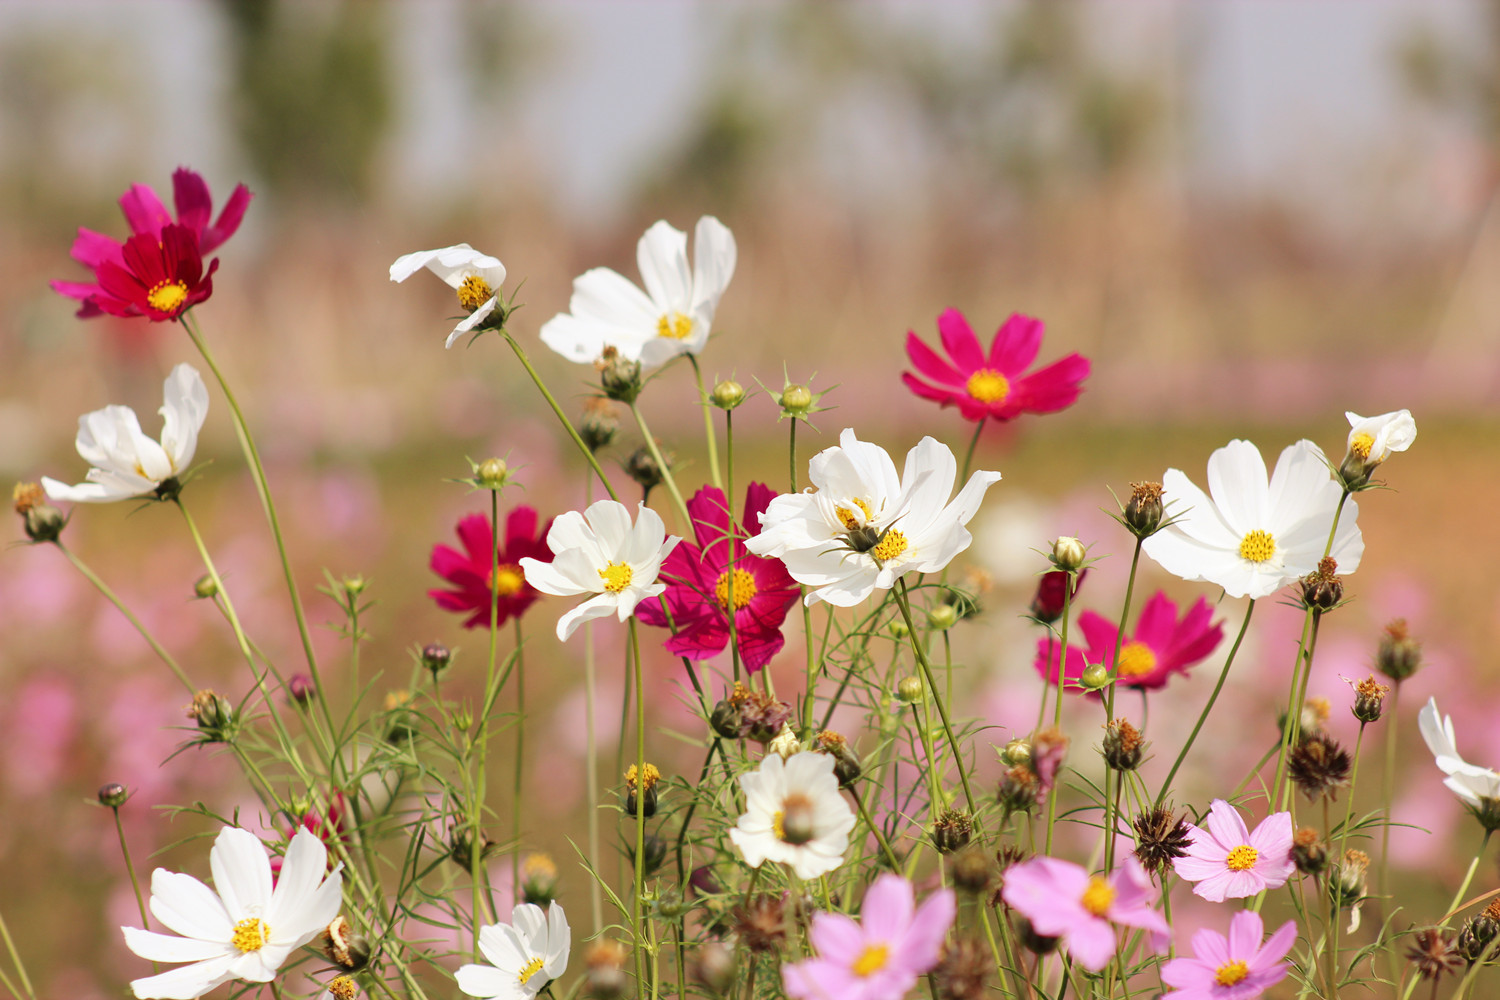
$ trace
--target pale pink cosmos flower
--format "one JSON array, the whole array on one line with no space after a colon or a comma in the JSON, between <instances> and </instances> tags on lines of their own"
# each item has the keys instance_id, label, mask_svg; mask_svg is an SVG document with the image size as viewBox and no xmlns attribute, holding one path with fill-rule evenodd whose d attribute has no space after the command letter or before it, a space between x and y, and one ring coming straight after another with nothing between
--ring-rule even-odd
<instances>
[{"instance_id":1,"label":"pale pink cosmos flower","mask_svg":"<svg viewBox=\"0 0 1500 1000\"><path fill-rule=\"evenodd\" d=\"M1160 951L1169 939L1170 929L1164 917L1154 909L1158 893L1136 858L1128 856L1122 866L1110 875L1093 875L1077 864L1050 857L1039 857L1014 866L1006 871L1003 898L1006 904L1027 918L1038 935L1062 939L1062 945L1079 965L1091 971L1102 970L1116 953L1116 938L1111 923L1150 931L1152 947Z\"/></svg>"},{"instance_id":2,"label":"pale pink cosmos flower","mask_svg":"<svg viewBox=\"0 0 1500 1000\"><path fill-rule=\"evenodd\" d=\"M905 878L889 873L880 876L868 889L862 902L860 922L841 914L821 912L813 917L809 935L819 957L781 967L785 993L796 1000L899 1000L940 960L944 939L955 918L956 903L953 891L941 889L915 908L913 887Z\"/></svg>"},{"instance_id":3,"label":"pale pink cosmos flower","mask_svg":"<svg viewBox=\"0 0 1500 1000\"><path fill-rule=\"evenodd\" d=\"M1264 929L1261 917L1253 911L1245 910L1235 914L1230 923L1228 937L1207 928L1195 932L1192 941L1195 957L1174 959L1164 964L1161 975L1165 983L1175 988L1163 1000L1252 1000L1287 976L1288 965L1282 961L1296 941L1297 933L1295 922L1286 922L1262 945Z\"/></svg>"},{"instance_id":4,"label":"pale pink cosmos flower","mask_svg":"<svg viewBox=\"0 0 1500 1000\"><path fill-rule=\"evenodd\" d=\"M1292 858L1293 828L1289 811L1269 815L1250 833L1236 809L1223 799L1211 802L1206 829L1188 824L1192 839L1186 855L1173 862L1178 877L1195 883L1193 893L1212 902L1221 902L1229 898L1243 898L1285 884L1295 870Z\"/></svg>"}]
</instances>

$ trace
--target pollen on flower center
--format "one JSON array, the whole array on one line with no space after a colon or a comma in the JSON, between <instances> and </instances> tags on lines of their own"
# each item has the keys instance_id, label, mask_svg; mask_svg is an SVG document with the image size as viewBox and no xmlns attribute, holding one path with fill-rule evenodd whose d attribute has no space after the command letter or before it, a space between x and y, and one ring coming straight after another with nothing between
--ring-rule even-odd
<instances>
[{"instance_id":1,"label":"pollen on flower center","mask_svg":"<svg viewBox=\"0 0 1500 1000\"><path fill-rule=\"evenodd\" d=\"M1218 968L1215 977L1215 983L1224 986L1232 986L1238 984L1249 976L1249 969L1247 963L1241 960L1236 960Z\"/></svg>"},{"instance_id":2,"label":"pollen on flower center","mask_svg":"<svg viewBox=\"0 0 1500 1000\"><path fill-rule=\"evenodd\" d=\"M165 313L174 313L182 307L188 295L188 290L186 284L180 281L162 281L152 287L147 296L147 302L155 310Z\"/></svg>"},{"instance_id":3,"label":"pollen on flower center","mask_svg":"<svg viewBox=\"0 0 1500 1000\"><path fill-rule=\"evenodd\" d=\"M231 941L232 945L242 953L249 953L258 951L267 943L270 933L270 928L260 918L247 918L236 923Z\"/></svg>"},{"instance_id":4,"label":"pollen on flower center","mask_svg":"<svg viewBox=\"0 0 1500 1000\"><path fill-rule=\"evenodd\" d=\"M523 589L525 582L524 574L517 565L504 563L499 565L497 569L492 572L490 582L492 588L499 596L506 597L512 596L518 593Z\"/></svg>"},{"instance_id":5,"label":"pollen on flower center","mask_svg":"<svg viewBox=\"0 0 1500 1000\"><path fill-rule=\"evenodd\" d=\"M757 594L757 588L754 576L743 569L735 568L732 575L733 593L733 610L738 611L749 605ZM727 570L720 574L715 586L715 596L720 607L726 610L730 608L730 593L731 573Z\"/></svg>"},{"instance_id":6,"label":"pollen on flower center","mask_svg":"<svg viewBox=\"0 0 1500 1000\"><path fill-rule=\"evenodd\" d=\"M1254 563L1263 563L1271 559L1276 554L1276 545L1274 537L1269 533L1259 529L1255 529L1244 535L1239 547L1239 555L1247 561Z\"/></svg>"},{"instance_id":7,"label":"pollen on flower center","mask_svg":"<svg viewBox=\"0 0 1500 1000\"><path fill-rule=\"evenodd\" d=\"M680 312L673 311L664 314L657 320L657 336L677 340L684 340L693 332L693 320L688 316Z\"/></svg>"},{"instance_id":8,"label":"pollen on flower center","mask_svg":"<svg viewBox=\"0 0 1500 1000\"><path fill-rule=\"evenodd\" d=\"M1226 867L1232 871L1243 871L1252 868L1258 859L1258 853L1257 849L1247 844L1243 844L1232 849L1226 857Z\"/></svg>"},{"instance_id":9,"label":"pollen on flower center","mask_svg":"<svg viewBox=\"0 0 1500 1000\"><path fill-rule=\"evenodd\" d=\"M494 295L494 291L483 277L471 274L464 279L462 283L456 290L460 305L469 313L474 312Z\"/></svg>"},{"instance_id":10,"label":"pollen on flower center","mask_svg":"<svg viewBox=\"0 0 1500 1000\"><path fill-rule=\"evenodd\" d=\"M1004 375L992 369L982 368L973 373L966 382L966 390L973 399L983 403L1003 402L1010 392L1010 383Z\"/></svg>"},{"instance_id":11,"label":"pollen on flower center","mask_svg":"<svg viewBox=\"0 0 1500 1000\"><path fill-rule=\"evenodd\" d=\"M619 593L631 584L632 572L631 566L627 563L618 564L611 562L603 569L598 570L599 575L603 579L606 591L612 593Z\"/></svg>"},{"instance_id":12,"label":"pollen on flower center","mask_svg":"<svg viewBox=\"0 0 1500 1000\"><path fill-rule=\"evenodd\" d=\"M1081 903L1084 909L1093 916L1102 917L1106 915L1116 895L1116 890L1104 879L1096 876L1091 879L1087 888L1082 896Z\"/></svg>"},{"instance_id":13,"label":"pollen on flower center","mask_svg":"<svg viewBox=\"0 0 1500 1000\"><path fill-rule=\"evenodd\" d=\"M882 969L889 963L889 946L883 943L867 945L851 966L851 970L856 976L867 977Z\"/></svg>"},{"instance_id":14,"label":"pollen on flower center","mask_svg":"<svg viewBox=\"0 0 1500 1000\"><path fill-rule=\"evenodd\" d=\"M1127 678L1143 676L1155 670L1157 666L1156 653L1148 646L1142 642L1132 641L1125 644L1121 650L1117 662L1117 672L1119 676Z\"/></svg>"},{"instance_id":15,"label":"pollen on flower center","mask_svg":"<svg viewBox=\"0 0 1500 1000\"><path fill-rule=\"evenodd\" d=\"M1366 432L1359 432L1352 437L1349 446L1351 452L1362 461L1368 460L1375 441L1373 436Z\"/></svg>"},{"instance_id":16,"label":"pollen on flower center","mask_svg":"<svg viewBox=\"0 0 1500 1000\"><path fill-rule=\"evenodd\" d=\"M846 530L853 530L861 525L854 511L842 506L835 507L835 513ZM863 515L867 523L872 516L868 504L863 500L853 497L851 501Z\"/></svg>"},{"instance_id":17,"label":"pollen on flower center","mask_svg":"<svg viewBox=\"0 0 1500 1000\"><path fill-rule=\"evenodd\" d=\"M543 969L544 961L542 957L533 957L526 965L521 968L518 974L518 980L521 985L525 985L530 979Z\"/></svg>"},{"instance_id":18,"label":"pollen on flower center","mask_svg":"<svg viewBox=\"0 0 1500 1000\"><path fill-rule=\"evenodd\" d=\"M870 554L878 561L883 562L896 558L908 549L908 542L903 533L897 530L892 529L886 531L879 542L870 550Z\"/></svg>"}]
</instances>

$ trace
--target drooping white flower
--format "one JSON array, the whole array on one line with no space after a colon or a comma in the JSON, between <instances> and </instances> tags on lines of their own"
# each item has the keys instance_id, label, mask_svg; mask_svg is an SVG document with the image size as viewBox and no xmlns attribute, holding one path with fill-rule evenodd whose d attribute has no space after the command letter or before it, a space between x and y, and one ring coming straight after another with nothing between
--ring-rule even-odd
<instances>
[{"instance_id":1,"label":"drooping white flower","mask_svg":"<svg viewBox=\"0 0 1500 1000\"><path fill-rule=\"evenodd\" d=\"M192 876L155 869L152 878L151 911L162 924L181 937L122 926L126 944L136 955L152 961L192 963L163 973L132 981L132 990L139 999L192 1000L229 981L270 982L291 953L317 936L337 916L341 902L341 876L338 868L328 875L326 847L314 833L301 827L290 843L273 891L271 866L261 839L247 830L227 826L218 836L209 854L214 890Z\"/></svg>"},{"instance_id":2,"label":"drooping white flower","mask_svg":"<svg viewBox=\"0 0 1500 1000\"><path fill-rule=\"evenodd\" d=\"M145 436L132 409L115 404L81 416L75 445L80 455L92 466L87 474L87 482L72 486L44 476L41 482L51 499L75 502L111 502L152 493L165 481L182 475L190 466L209 405L207 390L197 370L184 362L175 367L164 382L164 404L159 411L164 420L160 443Z\"/></svg>"},{"instance_id":3,"label":"drooping white flower","mask_svg":"<svg viewBox=\"0 0 1500 1000\"><path fill-rule=\"evenodd\" d=\"M680 354L698 354L705 346L719 301L734 273L737 251L732 232L711 215L699 219L694 233L694 264L689 268L686 235L662 220L650 227L638 243L637 260L645 292L611 268L591 269L575 279L568 313L559 314L542 326L541 341L569 360L589 364L600 358L606 347L614 347L622 358L653 368Z\"/></svg>"},{"instance_id":4,"label":"drooping white flower","mask_svg":"<svg viewBox=\"0 0 1500 1000\"><path fill-rule=\"evenodd\" d=\"M555 557L550 564L529 557L519 560L527 581L539 591L558 596L597 595L566 613L558 622L557 636L565 642L582 622L614 614L624 623L641 600L656 597L666 589L657 579L662 561L682 539L667 536L661 517L643 503L639 505L639 516L633 526L627 508L615 500L600 500L582 513L571 511L555 518L546 540Z\"/></svg>"},{"instance_id":5,"label":"drooping white flower","mask_svg":"<svg viewBox=\"0 0 1500 1000\"><path fill-rule=\"evenodd\" d=\"M531 1000L549 982L562 975L567 966L571 943L570 929L562 906L554 901L546 912L534 904L524 903L514 907L511 924L486 925L480 928L479 947L489 964L465 964L455 973L458 987L467 995L494 1000Z\"/></svg>"},{"instance_id":6,"label":"drooping white flower","mask_svg":"<svg viewBox=\"0 0 1500 1000\"><path fill-rule=\"evenodd\" d=\"M1232 597L1262 598L1319 568L1342 493L1338 483L1331 477L1327 460L1316 445L1304 439L1283 450L1269 482L1262 456L1252 443L1236 439L1209 456L1208 485L1212 499L1179 470L1170 468L1162 478L1166 513L1176 520L1144 541L1142 549L1168 571L1184 579L1214 583ZM1351 498L1344 505L1331 551L1341 575L1357 570L1364 546L1357 524L1358 506Z\"/></svg>"},{"instance_id":7,"label":"drooping white flower","mask_svg":"<svg viewBox=\"0 0 1500 1000\"><path fill-rule=\"evenodd\" d=\"M1351 411L1346 411L1345 415L1351 426L1347 441L1347 453L1368 469L1372 469L1387 460L1392 453L1406 451L1413 442L1417 433L1416 425L1409 410L1403 409L1371 417L1362 417Z\"/></svg>"},{"instance_id":8,"label":"drooping white flower","mask_svg":"<svg viewBox=\"0 0 1500 1000\"><path fill-rule=\"evenodd\" d=\"M1440 716L1434 698L1430 698L1419 714L1419 727L1439 769L1447 776L1444 784L1478 814L1485 813L1492 815L1500 811L1500 774L1491 769L1469 764L1458 754L1451 716Z\"/></svg>"},{"instance_id":9,"label":"drooping white flower","mask_svg":"<svg viewBox=\"0 0 1500 1000\"><path fill-rule=\"evenodd\" d=\"M800 879L814 879L841 866L855 820L853 811L840 793L832 755L816 752L800 752L784 760L778 753L767 753L757 770L741 775L739 780L746 797L746 811L728 835L749 865L756 868L768 860L788 864Z\"/></svg>"},{"instance_id":10,"label":"drooping white flower","mask_svg":"<svg viewBox=\"0 0 1500 1000\"><path fill-rule=\"evenodd\" d=\"M409 253L397 259L390 267L390 280L401 283L424 266L456 290L459 303L469 315L455 326L444 345L449 349L461 335L471 331L490 316L499 304L498 294L506 278L506 269L498 259L476 251L466 243L443 248Z\"/></svg>"},{"instance_id":11,"label":"drooping white flower","mask_svg":"<svg viewBox=\"0 0 1500 1000\"><path fill-rule=\"evenodd\" d=\"M908 454L901 475L885 449L857 439L851 428L840 435L840 445L819 453L810 461L809 476L813 486L803 493L777 496L761 516L762 530L745 544L756 555L782 559L792 577L809 588L806 603L821 601L847 608L867 598L876 589L890 589L905 572L938 572L973 542L966 525L976 512L989 486L1002 477L998 472L976 471L955 498L950 499L958 468L950 448L926 436Z\"/></svg>"}]
</instances>

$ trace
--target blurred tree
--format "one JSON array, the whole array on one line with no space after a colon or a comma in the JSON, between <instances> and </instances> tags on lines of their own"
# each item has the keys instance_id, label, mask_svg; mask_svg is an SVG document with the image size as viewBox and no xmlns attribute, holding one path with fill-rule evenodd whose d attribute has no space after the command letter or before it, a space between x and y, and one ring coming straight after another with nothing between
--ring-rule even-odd
<instances>
[{"instance_id":1,"label":"blurred tree","mask_svg":"<svg viewBox=\"0 0 1500 1000\"><path fill-rule=\"evenodd\" d=\"M1500 0L1485 0L1477 6L1481 24L1460 43L1444 39L1429 25L1418 26L1396 53L1398 69L1410 92L1424 102L1460 118L1491 151L1492 157L1500 154Z\"/></svg>"},{"instance_id":2,"label":"blurred tree","mask_svg":"<svg viewBox=\"0 0 1500 1000\"><path fill-rule=\"evenodd\" d=\"M262 182L272 193L299 200L330 197L356 200L369 193L377 149L393 116L385 37L385 5L377 0L342 0L336 3L311 5L261 0L220 0L230 27L235 76L235 124L246 155Z\"/></svg>"}]
</instances>

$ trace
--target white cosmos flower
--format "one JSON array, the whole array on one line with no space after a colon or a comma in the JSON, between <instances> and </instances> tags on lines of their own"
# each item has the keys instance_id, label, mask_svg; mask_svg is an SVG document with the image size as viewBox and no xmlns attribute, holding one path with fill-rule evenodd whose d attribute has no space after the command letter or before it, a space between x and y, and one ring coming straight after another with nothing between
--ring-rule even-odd
<instances>
[{"instance_id":1,"label":"white cosmos flower","mask_svg":"<svg viewBox=\"0 0 1500 1000\"><path fill-rule=\"evenodd\" d=\"M479 937L480 950L490 964L466 964L457 971L456 980L460 989L470 996L500 1000L530 1000L549 982L562 975L568 963L571 941L570 929L561 905L553 901L546 913L538 905L523 903L514 908L511 924L481 926Z\"/></svg>"},{"instance_id":2,"label":"white cosmos flower","mask_svg":"<svg viewBox=\"0 0 1500 1000\"><path fill-rule=\"evenodd\" d=\"M499 303L498 294L506 278L506 269L498 259L476 251L466 243L444 248L410 253L397 259L390 267L390 280L401 283L424 266L456 290L459 303L469 315L456 326L446 340L445 347L450 348L461 335L472 330L492 314Z\"/></svg>"},{"instance_id":3,"label":"white cosmos flower","mask_svg":"<svg viewBox=\"0 0 1500 1000\"><path fill-rule=\"evenodd\" d=\"M176 366L164 382L164 404L159 411L164 420L160 443L144 435L133 409L115 404L81 416L75 445L80 455L91 465L86 482L73 487L45 476L40 480L51 499L75 502L110 502L152 493L165 481L181 475L189 468L209 405L207 390L197 370L185 363Z\"/></svg>"},{"instance_id":4,"label":"white cosmos flower","mask_svg":"<svg viewBox=\"0 0 1500 1000\"><path fill-rule=\"evenodd\" d=\"M316 835L301 827L291 841L273 891L271 867L264 846L255 833L227 826L218 836L209 854L214 890L192 876L157 869L153 872L150 910L162 924L182 937L122 926L126 944L139 957L157 962L186 962L190 964L130 983L136 997L166 1000L192 1000L229 981L271 982L290 954L322 932L338 913L341 902L341 877L338 869L328 875L326 847Z\"/></svg>"},{"instance_id":5,"label":"white cosmos flower","mask_svg":"<svg viewBox=\"0 0 1500 1000\"><path fill-rule=\"evenodd\" d=\"M662 561L682 539L675 536L668 538L659 514L640 503L638 519L633 526L626 506L614 500L600 500L581 513L572 510L555 518L546 540L555 557L550 564L529 557L519 560L527 582L540 591L557 596L598 595L567 612L558 622L557 636L565 642L582 622L614 614L624 623L641 600L655 597L665 591L665 584L656 582Z\"/></svg>"},{"instance_id":6,"label":"white cosmos flower","mask_svg":"<svg viewBox=\"0 0 1500 1000\"><path fill-rule=\"evenodd\" d=\"M543 342L567 359L588 364L598 360L606 347L614 347L622 358L655 368L678 354L699 354L706 343L717 306L736 266L737 247L731 231L711 215L699 219L694 236L694 265L689 268L686 235L662 220L654 224L638 242L637 261L645 292L611 268L591 269L575 279L568 313L556 315L539 331Z\"/></svg>"},{"instance_id":7,"label":"white cosmos flower","mask_svg":"<svg viewBox=\"0 0 1500 1000\"><path fill-rule=\"evenodd\" d=\"M778 753L767 753L758 770L741 775L739 780L746 797L746 811L728 835L749 865L756 868L768 860L788 864L802 880L814 879L841 866L855 820L854 813L840 793L832 755L816 752L799 752L784 760Z\"/></svg>"},{"instance_id":8,"label":"white cosmos flower","mask_svg":"<svg viewBox=\"0 0 1500 1000\"><path fill-rule=\"evenodd\" d=\"M1304 439L1284 449L1268 482L1265 464L1255 445L1236 439L1210 456L1207 481L1212 500L1179 470L1170 468L1163 478L1165 512L1176 520L1144 541L1142 549L1168 571L1184 579L1214 583L1232 597L1262 598L1317 569L1325 550L1342 489L1331 476L1326 458L1316 445ZM1341 575L1356 571L1364 548L1357 522L1358 506L1352 499L1345 502L1331 552Z\"/></svg>"},{"instance_id":9,"label":"white cosmos flower","mask_svg":"<svg viewBox=\"0 0 1500 1000\"><path fill-rule=\"evenodd\" d=\"M1370 417L1362 417L1349 410L1345 415L1351 426L1347 441L1348 454L1357 459L1368 470L1387 460L1392 453L1406 451L1415 439L1417 432L1414 420L1409 410L1404 409Z\"/></svg>"},{"instance_id":10,"label":"white cosmos flower","mask_svg":"<svg viewBox=\"0 0 1500 1000\"><path fill-rule=\"evenodd\" d=\"M989 486L1002 477L998 472L976 471L958 495L949 501L958 469L951 449L927 436L907 454L904 471L899 477L890 455L879 446L858 440L851 428L840 435L840 444L812 457L808 473L813 486L803 493L777 496L761 516L761 532L746 542L747 549L758 556L781 558L794 579L811 588L805 602L825 601L840 607L855 606L877 589L890 589L905 572L938 572L973 542L965 524L974 516Z\"/></svg>"},{"instance_id":11,"label":"white cosmos flower","mask_svg":"<svg viewBox=\"0 0 1500 1000\"><path fill-rule=\"evenodd\" d=\"M1448 776L1444 784L1476 812L1500 808L1500 772L1467 763L1458 753L1451 717L1440 715L1433 697L1419 712L1419 727L1439 769Z\"/></svg>"}]
</instances>

